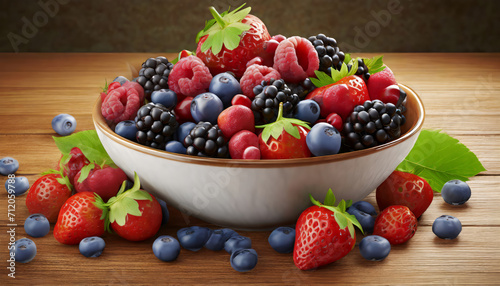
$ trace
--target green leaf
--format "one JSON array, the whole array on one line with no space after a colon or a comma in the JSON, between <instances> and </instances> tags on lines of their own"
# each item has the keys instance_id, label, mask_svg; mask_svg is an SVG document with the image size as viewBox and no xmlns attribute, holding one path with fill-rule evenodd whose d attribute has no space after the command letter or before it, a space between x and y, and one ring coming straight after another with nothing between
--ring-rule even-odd
<instances>
[{"instance_id":1,"label":"green leaf","mask_svg":"<svg viewBox=\"0 0 500 286\"><path fill-rule=\"evenodd\" d=\"M91 170L95 168L95 164L94 163L90 163L82 168L80 172L80 176L78 180L77 181L78 183L82 183L88 176Z\"/></svg>"},{"instance_id":2,"label":"green leaf","mask_svg":"<svg viewBox=\"0 0 500 286\"><path fill-rule=\"evenodd\" d=\"M222 50L224 39L223 31L219 31L213 34L212 47L211 45L212 52L215 56L216 55Z\"/></svg>"},{"instance_id":3,"label":"green leaf","mask_svg":"<svg viewBox=\"0 0 500 286\"><path fill-rule=\"evenodd\" d=\"M121 188L117 195L109 199L105 206L109 206L109 219L111 223L115 221L118 225L123 226L126 222L127 215L141 216L143 214L140 212L139 205L137 200L148 200L152 201L152 196L148 193L146 191L140 190L140 181L137 173L134 173L134 184L131 189L124 191L126 182L123 183Z\"/></svg>"},{"instance_id":4,"label":"green leaf","mask_svg":"<svg viewBox=\"0 0 500 286\"><path fill-rule=\"evenodd\" d=\"M342 212L345 212L346 210L346 202L343 200L340 200L342 201L338 204L337 208Z\"/></svg>"},{"instance_id":5,"label":"green leaf","mask_svg":"<svg viewBox=\"0 0 500 286\"><path fill-rule=\"evenodd\" d=\"M214 37L213 33L211 36L210 34L202 45L201 48L201 52L205 52L209 49L210 49L213 43Z\"/></svg>"},{"instance_id":6,"label":"green leaf","mask_svg":"<svg viewBox=\"0 0 500 286\"><path fill-rule=\"evenodd\" d=\"M267 142L271 135L271 128L265 128L262 133L262 138L264 142Z\"/></svg>"},{"instance_id":7,"label":"green leaf","mask_svg":"<svg viewBox=\"0 0 500 286\"><path fill-rule=\"evenodd\" d=\"M243 4L238 8L229 13L225 16L223 16L224 19L229 22L235 22L243 20L250 12L251 11L251 7L248 7L240 11L237 11L241 8L246 4Z\"/></svg>"},{"instance_id":8,"label":"green leaf","mask_svg":"<svg viewBox=\"0 0 500 286\"><path fill-rule=\"evenodd\" d=\"M329 189L325 197L324 202L323 204L327 206L334 206L336 201L335 195L334 195L332 190L330 189Z\"/></svg>"},{"instance_id":9,"label":"green leaf","mask_svg":"<svg viewBox=\"0 0 500 286\"><path fill-rule=\"evenodd\" d=\"M325 72L317 71L317 70L313 72L315 72L316 78L310 78L313 84L317 87L321 87L329 85L335 83L335 82L330 75L329 77Z\"/></svg>"},{"instance_id":10,"label":"green leaf","mask_svg":"<svg viewBox=\"0 0 500 286\"><path fill-rule=\"evenodd\" d=\"M352 58L351 59L351 54L347 53L348 54L345 54L344 60L343 62L348 64L349 63L351 62Z\"/></svg>"},{"instance_id":11,"label":"green leaf","mask_svg":"<svg viewBox=\"0 0 500 286\"><path fill-rule=\"evenodd\" d=\"M283 124L285 131L294 137L294 138L299 139L300 139L300 133L297 127L291 124L293 123L286 121Z\"/></svg>"},{"instance_id":12,"label":"green leaf","mask_svg":"<svg viewBox=\"0 0 500 286\"><path fill-rule=\"evenodd\" d=\"M60 185L65 185L71 190L73 187L69 180L70 179L66 176L62 175L62 172L61 174L61 178L58 178L56 179L58 183L62 184Z\"/></svg>"},{"instance_id":13,"label":"green leaf","mask_svg":"<svg viewBox=\"0 0 500 286\"><path fill-rule=\"evenodd\" d=\"M105 162L112 167L116 166L105 150L101 143L95 130L86 130L68 136L60 137L53 137L55 143L63 155L69 155L72 148L76 147L80 148L83 153L89 161L94 162L99 165Z\"/></svg>"},{"instance_id":14,"label":"green leaf","mask_svg":"<svg viewBox=\"0 0 500 286\"><path fill-rule=\"evenodd\" d=\"M383 61L383 55L379 55L372 58L371 59L365 58L363 60L368 69L368 71L370 74L374 74L381 71L385 69L385 67Z\"/></svg>"},{"instance_id":15,"label":"green leaf","mask_svg":"<svg viewBox=\"0 0 500 286\"><path fill-rule=\"evenodd\" d=\"M454 138L445 133L441 133L440 130L422 130L413 148L396 170L415 174L426 180L434 191L440 192L444 184L450 180L457 179L465 181L481 172L486 170L473 152L472 152L464 145Z\"/></svg>"},{"instance_id":16,"label":"green leaf","mask_svg":"<svg viewBox=\"0 0 500 286\"><path fill-rule=\"evenodd\" d=\"M153 200L151 196L148 192L142 190L138 190L138 191L133 192L127 197L137 200L147 200L151 201Z\"/></svg>"},{"instance_id":17,"label":"green leaf","mask_svg":"<svg viewBox=\"0 0 500 286\"><path fill-rule=\"evenodd\" d=\"M346 217L341 213L343 212L338 211L334 211L334 215L335 219L336 220L338 224L340 229L343 229L347 227L348 225L348 221Z\"/></svg>"},{"instance_id":18,"label":"green leaf","mask_svg":"<svg viewBox=\"0 0 500 286\"><path fill-rule=\"evenodd\" d=\"M239 11L245 4L230 12L226 11L220 15L213 7L210 7L210 12L214 18L214 19L207 21L204 29L197 34L196 40L197 42L205 35L209 35L203 44L200 51L205 52L211 49L212 54L217 55L224 47L229 50L233 50L237 48L241 40L241 34L251 28L251 26L247 24L243 24L242 21L250 11L252 9L249 7Z\"/></svg>"},{"instance_id":19,"label":"green leaf","mask_svg":"<svg viewBox=\"0 0 500 286\"><path fill-rule=\"evenodd\" d=\"M240 34L243 32L239 29L231 26L223 30L222 33L223 43L225 47L229 50L232 50L238 47L240 40ZM213 50L215 48L212 48L212 52Z\"/></svg>"},{"instance_id":20,"label":"green leaf","mask_svg":"<svg viewBox=\"0 0 500 286\"><path fill-rule=\"evenodd\" d=\"M271 135L274 139L278 139L281 135L284 129L284 124L280 121L276 121L274 125L271 128Z\"/></svg>"}]
</instances>

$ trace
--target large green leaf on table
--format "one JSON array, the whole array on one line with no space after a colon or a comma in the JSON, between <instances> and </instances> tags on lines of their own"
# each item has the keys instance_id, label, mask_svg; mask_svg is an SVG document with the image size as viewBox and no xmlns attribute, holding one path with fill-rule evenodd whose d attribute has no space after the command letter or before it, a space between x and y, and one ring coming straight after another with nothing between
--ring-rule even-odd
<instances>
[{"instance_id":1,"label":"large green leaf on table","mask_svg":"<svg viewBox=\"0 0 500 286\"><path fill-rule=\"evenodd\" d=\"M479 173L486 170L473 152L458 140L439 130L422 130L413 148L403 162L398 166L396 170L415 174L425 179L430 185L434 191L440 192L444 184L450 180L457 179L465 181Z\"/></svg>"}]
</instances>

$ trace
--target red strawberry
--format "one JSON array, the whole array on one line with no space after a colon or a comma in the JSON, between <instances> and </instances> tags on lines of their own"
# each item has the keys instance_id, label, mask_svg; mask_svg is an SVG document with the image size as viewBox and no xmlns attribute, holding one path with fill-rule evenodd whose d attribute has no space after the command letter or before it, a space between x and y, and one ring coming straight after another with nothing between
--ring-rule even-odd
<instances>
[{"instance_id":1,"label":"red strawberry","mask_svg":"<svg viewBox=\"0 0 500 286\"><path fill-rule=\"evenodd\" d=\"M354 225L362 229L359 223L354 216L347 213L346 208L350 206L350 202L346 203L343 199L336 208L335 205L335 197L330 189L327 194L324 204L319 203L310 196L311 200L315 205L308 208L301 214L296 224L296 235L293 256L294 262L297 267L302 270L306 270L315 268L329 264L345 256L354 248L356 240L356 234L354 229Z\"/></svg>"},{"instance_id":2,"label":"red strawberry","mask_svg":"<svg viewBox=\"0 0 500 286\"><path fill-rule=\"evenodd\" d=\"M230 12L228 11L220 14L211 6L210 11L215 20L208 21L206 27L198 34L199 40L196 52L196 56L202 59L213 75L228 71L233 72L239 79L245 71L246 67L246 63L256 57L263 51L265 42L271 39L266 27L260 19L250 14L250 7L239 11L244 5Z\"/></svg>"},{"instance_id":3,"label":"red strawberry","mask_svg":"<svg viewBox=\"0 0 500 286\"><path fill-rule=\"evenodd\" d=\"M83 239L90 236L102 236L105 230L103 211L103 209L106 215L107 210L102 199L93 193L89 192L82 192L71 196L63 205L59 214L58 219L53 232L54 236L58 242L65 244L72 245L77 244Z\"/></svg>"},{"instance_id":4,"label":"red strawberry","mask_svg":"<svg viewBox=\"0 0 500 286\"><path fill-rule=\"evenodd\" d=\"M317 88L307 95L306 99L311 99L316 101L320 105L321 111L321 117L325 118L327 116L331 113L336 113L341 116L344 121L350 114L356 105L363 104L365 101L370 99L366 85L360 77L355 75L351 75L342 78L334 83Z\"/></svg>"},{"instance_id":5,"label":"red strawberry","mask_svg":"<svg viewBox=\"0 0 500 286\"><path fill-rule=\"evenodd\" d=\"M109 221L113 230L120 236L131 241L141 241L153 237L158 231L161 225L163 216L161 206L155 198L144 190L140 190L140 182L137 174L135 174L134 185L131 189L125 191L125 181L122 185L122 187L116 196L111 198L106 205L109 206Z\"/></svg>"},{"instance_id":6,"label":"red strawberry","mask_svg":"<svg viewBox=\"0 0 500 286\"><path fill-rule=\"evenodd\" d=\"M396 105L399 97L395 98L391 96L383 95L386 88L392 85L397 85L397 82L392 71L389 67L385 66L385 69L379 72L373 74L372 73L367 82L369 95L371 100L379 99L385 103L391 102Z\"/></svg>"},{"instance_id":7,"label":"red strawberry","mask_svg":"<svg viewBox=\"0 0 500 286\"><path fill-rule=\"evenodd\" d=\"M76 147L75 147L73 148L72 148L69 154L69 158L65 160L67 160L67 162L60 162L60 164L63 163L63 174L69 178L69 182L74 186L74 179L76 175L82 168L90 163L83 153L80 148Z\"/></svg>"},{"instance_id":8,"label":"red strawberry","mask_svg":"<svg viewBox=\"0 0 500 286\"><path fill-rule=\"evenodd\" d=\"M123 181L127 180L126 174L119 168L113 168L109 166L104 166L102 169L99 165L91 164L81 169L75 177L75 183L74 185L76 192L92 192L97 194L105 201L117 194Z\"/></svg>"},{"instance_id":9,"label":"red strawberry","mask_svg":"<svg viewBox=\"0 0 500 286\"><path fill-rule=\"evenodd\" d=\"M404 243L413 237L417 229L417 219L408 207L400 205L394 205L386 208L376 217L374 228L373 235L378 235L387 239L393 245Z\"/></svg>"},{"instance_id":10,"label":"red strawberry","mask_svg":"<svg viewBox=\"0 0 500 286\"><path fill-rule=\"evenodd\" d=\"M41 177L33 183L29 190L26 200L26 205L30 214L39 213L43 214L51 223L55 223L57 221L58 215L62 206L71 195L71 186L66 176L64 178L59 174L48 174Z\"/></svg>"},{"instance_id":11,"label":"red strawberry","mask_svg":"<svg viewBox=\"0 0 500 286\"><path fill-rule=\"evenodd\" d=\"M380 211L391 205L403 205L408 207L418 219L423 213L424 213L431 203L433 199L433 191L429 184L422 178L416 175L399 171L395 171L376 189L376 198Z\"/></svg>"},{"instance_id":12,"label":"red strawberry","mask_svg":"<svg viewBox=\"0 0 500 286\"><path fill-rule=\"evenodd\" d=\"M302 158L310 157L311 153L306 142L306 136L310 129L306 122L297 119L287 118L283 118L283 103L280 103L279 112L275 122L262 126L255 126L258 128L264 128L261 134L259 134L259 146L262 159L279 159Z\"/></svg>"}]
</instances>

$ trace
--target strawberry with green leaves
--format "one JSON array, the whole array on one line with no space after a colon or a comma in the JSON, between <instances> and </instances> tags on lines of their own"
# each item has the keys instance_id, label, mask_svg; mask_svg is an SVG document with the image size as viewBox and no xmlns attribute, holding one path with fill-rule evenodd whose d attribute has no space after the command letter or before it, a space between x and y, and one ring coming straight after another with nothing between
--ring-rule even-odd
<instances>
[{"instance_id":1,"label":"strawberry with green leaves","mask_svg":"<svg viewBox=\"0 0 500 286\"><path fill-rule=\"evenodd\" d=\"M67 176L65 176L60 173L52 173L44 175L35 181L30 188L26 200L26 205L30 214L41 213L47 218L49 222L54 223L57 221L60 210L66 200L70 198L72 193L71 189L72 187Z\"/></svg>"},{"instance_id":2,"label":"strawberry with green leaves","mask_svg":"<svg viewBox=\"0 0 500 286\"><path fill-rule=\"evenodd\" d=\"M152 195L145 191L140 189L139 175L135 174L133 187L129 190L125 190L126 182L123 182L122 186L117 195L109 199L105 205L109 208L108 216L104 217L106 220L106 227L109 231L109 225L120 236L131 241L141 241L153 237L159 230L163 217L161 205Z\"/></svg>"},{"instance_id":3,"label":"strawberry with green leaves","mask_svg":"<svg viewBox=\"0 0 500 286\"><path fill-rule=\"evenodd\" d=\"M259 137L259 144L262 159L280 159L303 158L310 157L311 153L306 142L306 137L310 129L310 128L306 122L296 119L283 117L283 103L280 103L278 115L275 122L260 126L256 126L256 128L264 128Z\"/></svg>"},{"instance_id":4,"label":"strawberry with green leaves","mask_svg":"<svg viewBox=\"0 0 500 286\"><path fill-rule=\"evenodd\" d=\"M263 22L256 16L249 14L251 7L240 10L244 5L243 5L230 12L226 11L220 14L216 11L214 7L210 7L210 11L214 19L207 21L204 29L198 33L196 56L200 58L210 70L213 75L228 71L233 72L237 78L241 77L245 71L247 62L258 56L263 51L265 42L272 39Z\"/></svg>"},{"instance_id":5,"label":"strawberry with green leaves","mask_svg":"<svg viewBox=\"0 0 500 286\"><path fill-rule=\"evenodd\" d=\"M363 79L355 74L358 69L358 59L353 59L347 54L340 70L332 69L330 76L323 72L315 71L316 77L310 79L317 88L307 95L307 99L315 100L320 106L322 118L326 118L330 114L335 113L341 116L344 121L353 110L356 105L363 104L366 100L370 100L367 87ZM384 69L382 59L383 55L369 59L363 59L370 73L377 72ZM351 64L350 70L346 63Z\"/></svg>"},{"instance_id":6,"label":"strawberry with green leaves","mask_svg":"<svg viewBox=\"0 0 500 286\"><path fill-rule=\"evenodd\" d=\"M99 236L103 235L105 230L104 225L104 218L107 212L107 208L101 198L96 194L89 192L81 192L70 197L61 208L53 233L54 236L57 241L63 244L74 245L79 244L82 239L92 236Z\"/></svg>"},{"instance_id":7,"label":"strawberry with green leaves","mask_svg":"<svg viewBox=\"0 0 500 286\"><path fill-rule=\"evenodd\" d=\"M355 226L362 230L361 226L355 217L345 211L352 203L351 201L345 202L343 199L335 208L335 197L331 189L327 193L323 204L317 201L310 195L310 199L314 205L306 209L300 216L296 224L296 233L295 244L293 254L294 263L299 269L304 270L312 269L329 264L340 259L346 255L354 248L356 240Z\"/></svg>"}]
</instances>

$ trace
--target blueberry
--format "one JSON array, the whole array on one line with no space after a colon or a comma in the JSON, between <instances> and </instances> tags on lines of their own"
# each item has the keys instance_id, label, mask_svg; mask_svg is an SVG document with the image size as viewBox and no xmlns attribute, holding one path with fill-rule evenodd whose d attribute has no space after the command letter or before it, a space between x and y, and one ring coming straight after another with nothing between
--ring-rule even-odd
<instances>
[{"instance_id":1,"label":"blueberry","mask_svg":"<svg viewBox=\"0 0 500 286\"><path fill-rule=\"evenodd\" d=\"M181 154L187 154L187 150L182 143L178 141L173 140L166 143L165 148L166 151Z\"/></svg>"},{"instance_id":2,"label":"blueberry","mask_svg":"<svg viewBox=\"0 0 500 286\"><path fill-rule=\"evenodd\" d=\"M223 103L225 108L230 106L232 98L237 94L241 94L242 92L240 85L238 81L232 74L225 72L226 73L221 73L214 76L211 82L209 87L209 91L219 97Z\"/></svg>"},{"instance_id":3,"label":"blueberry","mask_svg":"<svg viewBox=\"0 0 500 286\"><path fill-rule=\"evenodd\" d=\"M240 236L237 232L233 230L228 228L224 228L224 229L213 230L212 234L208 240L205 244L206 248L211 250L218 251L224 249L225 244L227 240L234 236Z\"/></svg>"},{"instance_id":4,"label":"blueberry","mask_svg":"<svg viewBox=\"0 0 500 286\"><path fill-rule=\"evenodd\" d=\"M169 213L166 202L165 201L158 198L157 199L158 203L159 202L162 209L162 221L161 225L164 225L168 223L169 219Z\"/></svg>"},{"instance_id":5,"label":"blueberry","mask_svg":"<svg viewBox=\"0 0 500 286\"><path fill-rule=\"evenodd\" d=\"M27 178L25 177L17 177L16 175L16 177L8 179L5 182L5 188L8 193L11 194L13 193L15 196L19 196L25 193L29 188L29 182Z\"/></svg>"},{"instance_id":6,"label":"blueberry","mask_svg":"<svg viewBox=\"0 0 500 286\"><path fill-rule=\"evenodd\" d=\"M197 95L192 101L190 108L191 114L193 118L196 122L204 121L209 122L213 124L217 124L218 115L222 112L223 108L223 104L219 97L212 93L208 92Z\"/></svg>"},{"instance_id":7,"label":"blueberry","mask_svg":"<svg viewBox=\"0 0 500 286\"><path fill-rule=\"evenodd\" d=\"M169 89L159 89L161 90L153 91L151 95L151 100L152 102L161 104L170 109L174 108L177 103L177 94L173 91Z\"/></svg>"},{"instance_id":8,"label":"blueberry","mask_svg":"<svg viewBox=\"0 0 500 286\"><path fill-rule=\"evenodd\" d=\"M17 160L11 157L5 157L0 160L0 174L6 176L10 174L14 174L18 169L19 168L19 164Z\"/></svg>"},{"instance_id":9,"label":"blueberry","mask_svg":"<svg viewBox=\"0 0 500 286\"><path fill-rule=\"evenodd\" d=\"M322 122L314 125L306 137L306 142L308 147L312 154L316 156L320 156L336 154L339 152L341 144L341 136L337 129L331 125L327 123Z\"/></svg>"},{"instance_id":10,"label":"blueberry","mask_svg":"<svg viewBox=\"0 0 500 286\"><path fill-rule=\"evenodd\" d=\"M212 232L209 228L196 226L191 227L183 228L178 231L177 234L180 244L184 248L193 251L197 251L201 249L205 244L208 240Z\"/></svg>"},{"instance_id":11,"label":"blueberry","mask_svg":"<svg viewBox=\"0 0 500 286\"><path fill-rule=\"evenodd\" d=\"M185 138L196 125L195 123L191 122L185 122L179 126L174 136L174 139L180 142L183 142Z\"/></svg>"},{"instance_id":12,"label":"blueberry","mask_svg":"<svg viewBox=\"0 0 500 286\"><path fill-rule=\"evenodd\" d=\"M435 220L432 226L432 230L434 234L440 238L445 239L455 239L460 233L462 229L462 225L459 219L452 216L446 215L442 215Z\"/></svg>"},{"instance_id":13,"label":"blueberry","mask_svg":"<svg viewBox=\"0 0 500 286\"><path fill-rule=\"evenodd\" d=\"M42 214L32 214L26 219L24 224L24 228L27 234L33 237L42 237L48 234L50 230L50 224L46 217Z\"/></svg>"},{"instance_id":14,"label":"blueberry","mask_svg":"<svg viewBox=\"0 0 500 286\"><path fill-rule=\"evenodd\" d=\"M372 233L374 228L375 218L377 214L375 208L370 203L363 201L357 201L347 209L348 213L355 216L358 221L361 225L365 233Z\"/></svg>"},{"instance_id":15,"label":"blueberry","mask_svg":"<svg viewBox=\"0 0 500 286\"><path fill-rule=\"evenodd\" d=\"M257 252L253 249L239 249L232 253L230 259L231 266L237 271L242 272L244 272L252 270L256 265L258 261L258 257Z\"/></svg>"},{"instance_id":16,"label":"blueberry","mask_svg":"<svg viewBox=\"0 0 500 286\"><path fill-rule=\"evenodd\" d=\"M237 232L233 230L228 228L223 228L225 229L220 229L223 231L225 240L227 241L230 238L234 236L240 236Z\"/></svg>"},{"instance_id":17,"label":"blueberry","mask_svg":"<svg viewBox=\"0 0 500 286\"><path fill-rule=\"evenodd\" d=\"M233 236L228 239L225 243L224 247L225 251L231 254L235 251L239 249L246 249L251 248L251 239L243 236L237 235L238 236Z\"/></svg>"},{"instance_id":18,"label":"blueberry","mask_svg":"<svg viewBox=\"0 0 500 286\"><path fill-rule=\"evenodd\" d=\"M318 120L320 115L320 107L319 105L316 101L308 99L310 100L303 100L298 103L295 109L294 113L294 117L303 121L305 121L311 124L312 124Z\"/></svg>"},{"instance_id":19,"label":"blueberry","mask_svg":"<svg viewBox=\"0 0 500 286\"><path fill-rule=\"evenodd\" d=\"M88 237L81 240L79 244L79 249L80 253L86 257L97 257L101 255L105 247L105 241L101 238L97 236L91 236L93 237Z\"/></svg>"},{"instance_id":20,"label":"blueberry","mask_svg":"<svg viewBox=\"0 0 500 286\"><path fill-rule=\"evenodd\" d=\"M180 252L180 245L177 239L167 235L164 235L157 238L154 242L152 246L153 252L154 254L159 260L168 262L176 260Z\"/></svg>"},{"instance_id":21,"label":"blueberry","mask_svg":"<svg viewBox=\"0 0 500 286\"><path fill-rule=\"evenodd\" d=\"M135 124L135 121L131 120L126 120L118 123L115 128L115 133L127 139L132 141L136 141L136 134L138 130Z\"/></svg>"},{"instance_id":22,"label":"blueberry","mask_svg":"<svg viewBox=\"0 0 500 286\"><path fill-rule=\"evenodd\" d=\"M62 136L66 136L70 134L74 131L75 131L77 123L75 118L72 116L68 114L59 114L52 119L52 127L55 132Z\"/></svg>"},{"instance_id":23,"label":"blueberry","mask_svg":"<svg viewBox=\"0 0 500 286\"><path fill-rule=\"evenodd\" d=\"M279 227L273 230L268 239L270 246L276 251L280 253L290 253L293 251L295 239L295 230L290 227Z\"/></svg>"},{"instance_id":24,"label":"blueberry","mask_svg":"<svg viewBox=\"0 0 500 286\"><path fill-rule=\"evenodd\" d=\"M385 238L377 235L371 235L364 237L361 241L359 245L360 252L363 257L368 260L375 261L380 261L384 259L389 255L391 248L389 241Z\"/></svg>"},{"instance_id":25,"label":"blueberry","mask_svg":"<svg viewBox=\"0 0 500 286\"><path fill-rule=\"evenodd\" d=\"M462 205L470 199L471 195L471 190L467 183L460 180L452 180L445 183L441 191L441 195L445 202L452 205Z\"/></svg>"},{"instance_id":26,"label":"blueberry","mask_svg":"<svg viewBox=\"0 0 500 286\"><path fill-rule=\"evenodd\" d=\"M119 82L120 84L121 85L122 85L127 82L128 82L128 79L126 77L122 76L118 76L112 81L115 82Z\"/></svg>"},{"instance_id":27,"label":"blueberry","mask_svg":"<svg viewBox=\"0 0 500 286\"><path fill-rule=\"evenodd\" d=\"M17 240L14 244L13 250L11 247L11 256L14 255L15 259L16 262L25 263L27 263L33 260L36 255L37 251L36 244L31 240L27 238L24 238Z\"/></svg>"},{"instance_id":28,"label":"blueberry","mask_svg":"<svg viewBox=\"0 0 500 286\"><path fill-rule=\"evenodd\" d=\"M222 229L217 229L219 230L214 230L211 235L207 242L205 243L205 247L208 249L215 251L219 251L223 249L224 249L225 242L227 241L226 234Z\"/></svg>"}]
</instances>

